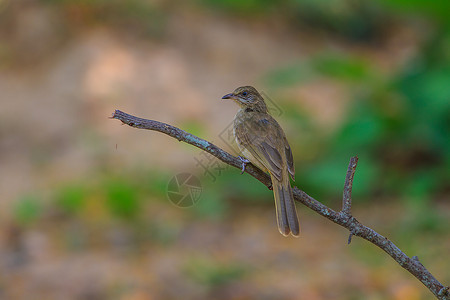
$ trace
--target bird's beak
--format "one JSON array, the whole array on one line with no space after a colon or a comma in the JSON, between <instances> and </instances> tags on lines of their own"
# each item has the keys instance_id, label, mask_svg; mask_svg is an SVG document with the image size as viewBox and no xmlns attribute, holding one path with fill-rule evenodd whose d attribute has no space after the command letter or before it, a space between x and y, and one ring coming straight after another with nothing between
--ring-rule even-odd
<instances>
[{"instance_id":1,"label":"bird's beak","mask_svg":"<svg viewBox=\"0 0 450 300\"><path fill-rule=\"evenodd\" d=\"M222 97L222 99L234 99L235 97L233 93L229 93L231 94L227 94Z\"/></svg>"}]
</instances>

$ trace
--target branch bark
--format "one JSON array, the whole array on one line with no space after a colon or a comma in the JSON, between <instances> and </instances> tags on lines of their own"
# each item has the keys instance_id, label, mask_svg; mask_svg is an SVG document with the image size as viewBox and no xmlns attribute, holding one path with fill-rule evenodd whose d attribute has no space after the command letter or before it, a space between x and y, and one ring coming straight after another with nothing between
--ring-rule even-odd
<instances>
[{"instance_id":1,"label":"branch bark","mask_svg":"<svg viewBox=\"0 0 450 300\"><path fill-rule=\"evenodd\" d=\"M395 260L398 264L409 272L425 285L435 296L439 300L450 300L449 287L442 284L421 264L416 256L410 258L398 248L395 244L385 237L368 227L363 225L355 218L351 215L351 195L354 176L356 169L358 158L355 156L350 159L344 186L342 210L338 212L324 205L296 187L293 188L293 193L295 200L301 203L327 219L349 230L350 234L348 242L350 244L352 236L358 236L372 243L384 251ZM125 113L117 109L111 118L120 120L123 123L136 128L157 131L165 134L196 147L211 154L225 163L241 170L241 163L239 159L230 154L213 144L207 141L171 125L156 121L136 117ZM271 180L269 175L249 163L244 171L252 176L269 188L271 185Z\"/></svg>"}]
</instances>

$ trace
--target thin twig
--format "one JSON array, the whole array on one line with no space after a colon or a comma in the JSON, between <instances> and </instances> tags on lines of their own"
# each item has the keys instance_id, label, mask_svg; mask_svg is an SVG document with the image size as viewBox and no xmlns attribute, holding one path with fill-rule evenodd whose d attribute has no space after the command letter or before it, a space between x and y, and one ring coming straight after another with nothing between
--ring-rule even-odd
<instances>
[{"instance_id":1,"label":"thin twig","mask_svg":"<svg viewBox=\"0 0 450 300\"><path fill-rule=\"evenodd\" d=\"M353 232L350 232L347 243L348 245L351 244L353 235L354 235Z\"/></svg>"},{"instance_id":2,"label":"thin twig","mask_svg":"<svg viewBox=\"0 0 450 300\"><path fill-rule=\"evenodd\" d=\"M353 181L354 171L356 167L357 157L352 157L347 174L346 183L344 193L343 208L342 212L337 212L326 206L296 187L293 188L294 199L321 215L335 223L349 230L352 235L358 236L372 243L384 251L389 255L401 266L413 275L420 281L435 295L437 299L446 300L450 299L448 288L443 285L417 260L409 257L404 253L392 242L372 229L361 224L355 218L351 216L351 186ZM179 140L197 147L211 154L226 163L240 169L242 164L240 160L211 143L195 136L171 125L156 121L139 118L125 113L117 109L111 117L117 119L128 125L136 128L145 129L161 132ZM250 164L248 164L244 171L257 179L267 187L271 187L271 182L270 178L267 174Z\"/></svg>"},{"instance_id":3,"label":"thin twig","mask_svg":"<svg viewBox=\"0 0 450 300\"><path fill-rule=\"evenodd\" d=\"M355 157L351 157L348 168L345 181L343 195L342 211L345 215L350 216L351 214L351 210L352 200L351 196L352 192L353 182L355 172L358 161L358 156L353 156Z\"/></svg>"}]
</instances>

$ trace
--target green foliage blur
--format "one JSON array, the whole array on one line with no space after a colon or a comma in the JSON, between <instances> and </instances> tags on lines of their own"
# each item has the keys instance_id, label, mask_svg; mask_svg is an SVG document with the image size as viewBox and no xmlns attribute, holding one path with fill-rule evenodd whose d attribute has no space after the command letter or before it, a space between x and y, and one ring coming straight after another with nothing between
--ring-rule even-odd
<instances>
[{"instance_id":1,"label":"green foliage blur","mask_svg":"<svg viewBox=\"0 0 450 300\"><path fill-rule=\"evenodd\" d=\"M420 205L448 192L450 175L450 40L449 19L443 16L443 12L449 10L449 3L444 1L429 2L421 1L393 1L377 3L366 1L332 1L325 4L320 1L296 1L303 14L312 16L315 26L342 36L357 43L374 44L387 29L385 25L403 22L419 27L427 25L431 33L428 39L423 41L419 52L391 74L386 74L370 61L362 57L339 52L319 53L308 60L277 69L266 76L266 83L279 87L300 86L309 81L319 79L331 80L347 87L351 91L352 99L342 124L333 130L332 135L323 135L308 122L298 120L308 118L301 112L296 113L288 112L291 121L307 131L315 132L314 141L306 140L309 149L302 149L314 153L314 160L298 162L303 156L298 152L297 161L301 173L298 180L305 189L320 197L332 197L342 186L342 177L346 163L351 155L359 155L361 159L355 181L355 193L359 196L371 196L375 195L401 197L413 205ZM328 22L337 20L325 13L339 14L339 28ZM365 35L345 29L345 24L352 28L364 28ZM366 12L372 17L366 18Z\"/></svg>"},{"instance_id":2,"label":"green foliage blur","mask_svg":"<svg viewBox=\"0 0 450 300\"><path fill-rule=\"evenodd\" d=\"M450 60L444 56L439 60L435 60L432 53L423 52L413 62L391 76L383 76L368 62L338 54L321 54L307 62L276 71L268 75L268 82L275 86L300 84L319 77L342 82L353 89L353 99L346 112L345 121L329 135L321 135L319 131L313 141L308 143L309 151L314 152L314 160L305 162L298 168L301 173L299 182L314 190L321 196L332 196L342 185L342 176L346 163L351 155L359 155L361 159L356 180L355 190L356 194L368 196L375 193L396 196L406 196L410 199L432 198L437 194L445 192L448 187L450 164L450 90L447 85L450 74ZM446 41L441 36L436 40L430 41L434 46L425 45L424 49L445 53ZM303 114L290 112L288 116L294 124L303 125L306 131L318 132L311 124L299 124L298 120L308 118ZM328 183L325 187L322 182ZM300 152L298 156L301 161Z\"/></svg>"}]
</instances>

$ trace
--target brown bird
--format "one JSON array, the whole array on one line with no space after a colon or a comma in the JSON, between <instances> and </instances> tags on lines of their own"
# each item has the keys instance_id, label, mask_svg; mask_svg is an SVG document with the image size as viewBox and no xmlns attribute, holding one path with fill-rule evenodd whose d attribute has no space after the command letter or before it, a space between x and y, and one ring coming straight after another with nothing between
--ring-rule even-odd
<instances>
[{"instance_id":1,"label":"brown bird","mask_svg":"<svg viewBox=\"0 0 450 300\"><path fill-rule=\"evenodd\" d=\"M246 163L250 162L262 170L269 173L271 177L275 201L278 228L281 234L286 236L290 233L294 236L298 236L300 231L298 219L289 178L289 174L294 181L294 168L292 152L284 132L278 123L268 112L267 107L263 98L255 88L251 86L245 86L237 88L234 92L221 97L223 99L232 99L241 107L235 116L233 130L236 141L243 157L239 157L242 161L242 172L244 172Z\"/></svg>"}]
</instances>

